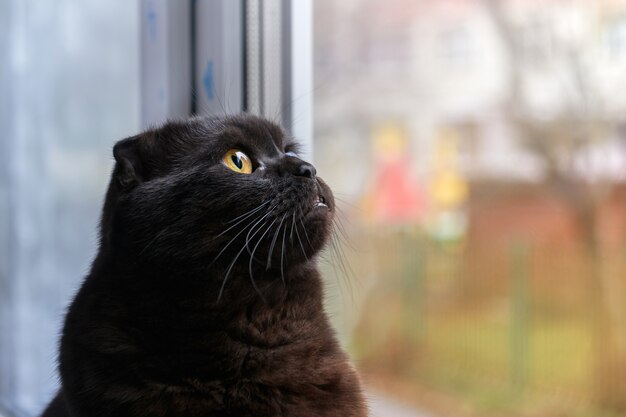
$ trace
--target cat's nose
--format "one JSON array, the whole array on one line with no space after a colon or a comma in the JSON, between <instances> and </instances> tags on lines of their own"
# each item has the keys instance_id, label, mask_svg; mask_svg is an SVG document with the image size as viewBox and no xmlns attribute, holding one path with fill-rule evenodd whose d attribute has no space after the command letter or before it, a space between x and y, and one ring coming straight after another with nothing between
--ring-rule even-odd
<instances>
[{"instance_id":1,"label":"cat's nose","mask_svg":"<svg viewBox=\"0 0 626 417\"><path fill-rule=\"evenodd\" d=\"M313 165L294 156L288 155L277 160L276 163L271 165L275 173L281 176L292 176L316 180L316 170Z\"/></svg>"},{"instance_id":2,"label":"cat's nose","mask_svg":"<svg viewBox=\"0 0 626 417\"><path fill-rule=\"evenodd\" d=\"M295 174L297 176L301 176L309 178L314 179L316 175L316 170L314 166L308 163L304 162L300 164L300 165L296 167Z\"/></svg>"}]
</instances>

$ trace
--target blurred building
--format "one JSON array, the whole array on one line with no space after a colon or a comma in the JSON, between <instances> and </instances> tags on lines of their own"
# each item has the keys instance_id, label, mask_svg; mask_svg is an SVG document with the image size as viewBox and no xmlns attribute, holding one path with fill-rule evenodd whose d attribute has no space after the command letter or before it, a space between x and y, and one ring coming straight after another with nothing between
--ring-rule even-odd
<instances>
[{"instance_id":1,"label":"blurred building","mask_svg":"<svg viewBox=\"0 0 626 417\"><path fill-rule=\"evenodd\" d=\"M343 175L346 167L335 163L335 156L348 153L359 161L373 162L371 139L377 126L395 123L408 131L413 171L417 178L426 179L435 170L433 158L444 131L457 134L461 172L472 182L487 180L535 182L543 178L545 166L541 158L524 147L511 123L511 102L515 116L540 123L583 114L608 126L594 140L593 151L585 149L585 173L594 173L609 179L624 178L626 159L618 128L626 108L626 96L619 93L626 85L626 1L501 1L509 32L503 32L494 13L495 2L475 0L415 1L354 0L338 2L324 0L315 2L315 17L324 29L315 32L317 157L341 189L351 190L370 175L368 163L354 163L349 166L350 175ZM507 36L514 38L516 46L513 52Z\"/></svg>"}]
</instances>

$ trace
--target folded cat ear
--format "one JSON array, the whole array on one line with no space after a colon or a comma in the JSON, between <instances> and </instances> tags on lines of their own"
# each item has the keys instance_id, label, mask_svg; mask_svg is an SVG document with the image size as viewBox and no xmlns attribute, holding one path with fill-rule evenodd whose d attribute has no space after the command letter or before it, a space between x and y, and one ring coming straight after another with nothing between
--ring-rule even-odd
<instances>
[{"instance_id":1,"label":"folded cat ear","mask_svg":"<svg viewBox=\"0 0 626 417\"><path fill-rule=\"evenodd\" d=\"M123 188L131 188L137 185L143 181L143 166L141 154L141 146L140 139L141 135L136 136L124 139L116 143L113 149L113 154L117 164L114 171L114 177Z\"/></svg>"}]
</instances>

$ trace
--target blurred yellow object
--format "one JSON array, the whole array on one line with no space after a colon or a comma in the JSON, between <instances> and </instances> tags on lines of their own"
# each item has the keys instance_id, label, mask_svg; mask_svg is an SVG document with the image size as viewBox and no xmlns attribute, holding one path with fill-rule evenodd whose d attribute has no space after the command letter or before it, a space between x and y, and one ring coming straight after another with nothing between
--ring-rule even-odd
<instances>
[{"instance_id":1,"label":"blurred yellow object","mask_svg":"<svg viewBox=\"0 0 626 417\"><path fill-rule=\"evenodd\" d=\"M445 210L457 208L464 204L467 199L468 193L468 187L467 182L460 172L457 165L458 157L458 134L455 129L445 128L440 131L439 141L438 139L433 177L431 183L431 200L436 208L440 210Z\"/></svg>"},{"instance_id":2,"label":"blurred yellow object","mask_svg":"<svg viewBox=\"0 0 626 417\"><path fill-rule=\"evenodd\" d=\"M436 175L432 183L432 199L438 208L444 209L458 207L466 201L468 193L468 186L464 179L459 175L451 170L447 170Z\"/></svg>"}]
</instances>

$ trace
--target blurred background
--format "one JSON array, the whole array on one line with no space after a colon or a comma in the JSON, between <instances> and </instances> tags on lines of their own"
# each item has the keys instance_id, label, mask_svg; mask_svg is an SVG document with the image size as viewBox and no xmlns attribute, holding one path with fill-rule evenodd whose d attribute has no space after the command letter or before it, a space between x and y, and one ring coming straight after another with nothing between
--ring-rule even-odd
<instances>
[{"instance_id":1,"label":"blurred background","mask_svg":"<svg viewBox=\"0 0 626 417\"><path fill-rule=\"evenodd\" d=\"M373 399L374 416L626 416L626 9L625 0L248 0L244 1L92 0L0 0L0 415L36 416L56 390L55 358L57 337L65 308L88 269L96 248L98 215L112 163L112 143L171 117L200 113L254 112L277 120L302 141L322 177L332 186L341 206L340 226L322 262L327 288L327 308Z\"/></svg>"}]
</instances>

